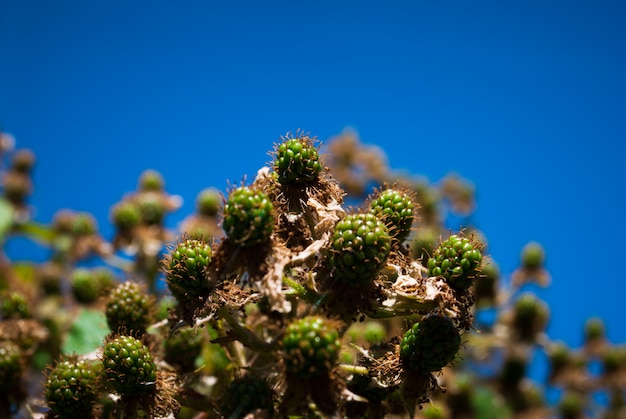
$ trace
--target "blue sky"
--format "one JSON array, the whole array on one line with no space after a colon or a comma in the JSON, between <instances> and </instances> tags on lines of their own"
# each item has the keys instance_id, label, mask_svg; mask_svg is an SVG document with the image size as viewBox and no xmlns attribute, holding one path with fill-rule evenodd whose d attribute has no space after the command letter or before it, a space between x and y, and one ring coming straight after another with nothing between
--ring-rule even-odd
<instances>
[{"instance_id":1,"label":"blue sky","mask_svg":"<svg viewBox=\"0 0 626 419\"><path fill-rule=\"evenodd\" d=\"M626 3L618 1L451 1L329 2L325 1L209 2L34 1L0 0L0 125L14 135L19 146L33 149L37 154L35 207L37 220L48 222L59 207L90 211L98 217L103 231L110 234L107 209L135 186L138 175L148 167L163 172L169 190L186 198L184 209L170 219L173 224L192 209L196 193L209 185L225 190L227 183L250 177L270 159L267 153L282 134L302 128L324 140L349 126L357 130L364 142L384 146L393 167L425 175L435 182L452 170L473 181L479 194L475 222L488 236L492 255L506 274L515 269L522 246L533 239L545 245L554 285L538 294L552 305L551 336L578 346L585 319L596 314L606 318L611 340L626 342L626 328L622 325L625 274L621 235L626 230L623 163L626 123Z\"/></svg>"}]
</instances>

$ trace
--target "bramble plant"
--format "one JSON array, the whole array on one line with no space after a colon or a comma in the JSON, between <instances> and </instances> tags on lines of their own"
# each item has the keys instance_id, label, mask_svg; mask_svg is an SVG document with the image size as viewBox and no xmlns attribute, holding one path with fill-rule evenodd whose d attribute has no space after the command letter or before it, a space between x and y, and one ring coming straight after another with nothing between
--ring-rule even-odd
<instances>
[{"instance_id":1,"label":"bramble plant","mask_svg":"<svg viewBox=\"0 0 626 419\"><path fill-rule=\"evenodd\" d=\"M347 131L323 144L299 130L281 137L270 153L272 159L251 182L232 187L224 194L214 187L199 184L194 213L188 214L175 232L167 223L169 214L181 208L181 198L168 193L164 177L155 170L143 171L134 190L112 204L109 215L115 236L103 237L98 228L107 222L82 211L60 210L48 225L32 220L34 152L8 149L7 134L0 133L3 196L0 200L0 237L4 244L22 235L50 249L50 259L42 263L12 260L5 254L0 262L0 418L315 418L359 418L412 417L434 418L623 417L625 410L626 348L608 342L602 319L591 318L584 329L584 346L578 350L550 340L545 331L551 314L546 304L525 286L547 286L550 280L544 247L534 241L520 251L520 266L507 278L487 253L487 241L468 218L475 207L473 185L455 174L434 183L390 170L380 149L363 145L353 133ZM545 383L532 382L528 376L530 361L536 351L545 351L550 373ZM466 224L458 231L446 230L446 215L452 213ZM592 394L605 394L607 403L593 403ZM591 372L590 363L600 364L600 372ZM552 388L563 396L547 399Z\"/></svg>"}]
</instances>

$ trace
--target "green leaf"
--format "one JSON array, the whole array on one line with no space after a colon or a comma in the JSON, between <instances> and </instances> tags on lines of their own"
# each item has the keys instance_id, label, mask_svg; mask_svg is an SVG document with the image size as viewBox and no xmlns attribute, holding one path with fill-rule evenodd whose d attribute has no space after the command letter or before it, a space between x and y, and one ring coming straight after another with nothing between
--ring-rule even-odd
<instances>
[{"instance_id":1,"label":"green leaf","mask_svg":"<svg viewBox=\"0 0 626 419\"><path fill-rule=\"evenodd\" d=\"M56 234L50 226L43 224L30 221L21 225L17 227L17 232L25 235L34 241L44 245L51 245L55 238Z\"/></svg>"},{"instance_id":2,"label":"green leaf","mask_svg":"<svg viewBox=\"0 0 626 419\"><path fill-rule=\"evenodd\" d=\"M109 330L104 313L99 310L94 310L82 309L76 317L68 334L62 345L62 352L65 354L86 354L91 352L102 345L102 343Z\"/></svg>"},{"instance_id":3,"label":"green leaf","mask_svg":"<svg viewBox=\"0 0 626 419\"><path fill-rule=\"evenodd\" d=\"M5 200L0 198L0 241L3 241L5 237L11 228L13 224L14 220L14 210L10 203Z\"/></svg>"}]
</instances>

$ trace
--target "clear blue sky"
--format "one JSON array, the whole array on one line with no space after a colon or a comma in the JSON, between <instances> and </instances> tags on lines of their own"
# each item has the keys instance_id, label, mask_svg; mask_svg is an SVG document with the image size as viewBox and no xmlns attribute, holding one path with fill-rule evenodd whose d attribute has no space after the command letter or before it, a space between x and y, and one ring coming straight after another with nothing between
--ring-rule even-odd
<instances>
[{"instance_id":1,"label":"clear blue sky","mask_svg":"<svg viewBox=\"0 0 626 419\"><path fill-rule=\"evenodd\" d=\"M474 221L488 236L493 257L507 274L516 267L520 249L531 239L545 244L554 285L538 294L552 305L551 336L578 346L584 319L597 314L607 319L609 336L615 341L626 341L626 329L623 325L626 272L622 236L626 228L624 147L626 139L626 3L620 1L400 1L380 2L354 1L180 2L64 1L0 0L0 125L15 136L18 146L34 149L39 159L35 175L37 220L47 222L59 207L94 212L105 233L109 232L108 207L135 186L138 174L149 167L164 173L168 190L187 199L183 211L171 218L172 224L193 209L195 194L206 186L227 187L227 180L238 182L245 173L250 177L269 159L267 152L280 135L303 127L323 140L351 125L365 142L384 146L392 166L423 174L435 181L453 170L477 184L479 208Z\"/></svg>"}]
</instances>

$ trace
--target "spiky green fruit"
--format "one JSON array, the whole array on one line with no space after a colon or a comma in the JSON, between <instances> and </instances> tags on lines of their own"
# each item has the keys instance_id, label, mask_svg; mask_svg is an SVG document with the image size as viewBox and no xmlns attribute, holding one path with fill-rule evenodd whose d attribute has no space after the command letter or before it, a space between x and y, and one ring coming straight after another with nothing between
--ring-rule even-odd
<instances>
[{"instance_id":1,"label":"spiky green fruit","mask_svg":"<svg viewBox=\"0 0 626 419\"><path fill-rule=\"evenodd\" d=\"M479 246L468 238L458 235L451 235L449 238L441 242L438 247L434 250L433 255L428 261L429 276L443 276L449 285L454 289L461 290L469 288L478 275L482 259L482 255Z\"/></svg>"},{"instance_id":2,"label":"spiky green fruit","mask_svg":"<svg viewBox=\"0 0 626 419\"><path fill-rule=\"evenodd\" d=\"M542 268L545 262L545 252L541 244L534 242L530 242L523 247L521 254L521 264L523 268L532 270Z\"/></svg>"},{"instance_id":3,"label":"spiky green fruit","mask_svg":"<svg viewBox=\"0 0 626 419\"><path fill-rule=\"evenodd\" d=\"M391 236L401 242L409 235L413 223L415 219L414 205L412 199L406 194L395 189L386 189L378 194L378 196L372 201L370 212L378 217L387 226Z\"/></svg>"},{"instance_id":4,"label":"spiky green fruit","mask_svg":"<svg viewBox=\"0 0 626 419\"><path fill-rule=\"evenodd\" d=\"M27 299L26 299L25 295L18 291L4 290L0 294L0 320L8 319L12 318L17 319L22 319L30 317L30 311Z\"/></svg>"},{"instance_id":5,"label":"spiky green fruit","mask_svg":"<svg viewBox=\"0 0 626 419\"><path fill-rule=\"evenodd\" d=\"M93 302L103 295L103 288L101 283L95 275L94 275L92 270L85 268L76 268L71 272L70 279L72 293L77 301L83 303L88 304Z\"/></svg>"},{"instance_id":6,"label":"spiky green fruit","mask_svg":"<svg viewBox=\"0 0 626 419\"><path fill-rule=\"evenodd\" d=\"M129 332L134 332L145 333L146 329L151 323L152 318L151 313L151 299L137 282L128 281L117 286L110 294L106 304L105 313L108 326L113 332L117 332L122 328Z\"/></svg>"},{"instance_id":7,"label":"spiky green fruit","mask_svg":"<svg viewBox=\"0 0 626 419\"><path fill-rule=\"evenodd\" d=\"M157 171L152 169L148 169L141 173L138 184L138 190L143 192L148 191L154 191L158 192L164 189L165 182L162 175Z\"/></svg>"},{"instance_id":8,"label":"spiky green fruit","mask_svg":"<svg viewBox=\"0 0 626 419\"><path fill-rule=\"evenodd\" d=\"M221 411L224 418L235 419L240 419L245 417L252 412L258 409L266 410L272 418L274 410L273 392L266 381L260 378L251 376L246 376L233 380L230 384L220 403Z\"/></svg>"},{"instance_id":9,"label":"spiky green fruit","mask_svg":"<svg viewBox=\"0 0 626 419\"><path fill-rule=\"evenodd\" d=\"M111 211L111 220L112 222L118 230L127 231L140 224L141 220L141 214L140 210L136 204L130 201L121 201L114 206Z\"/></svg>"},{"instance_id":10,"label":"spiky green fruit","mask_svg":"<svg viewBox=\"0 0 626 419\"><path fill-rule=\"evenodd\" d=\"M162 195L156 192L143 192L136 197L135 202L141 215L142 222L148 225L160 225L163 223L167 210L164 200Z\"/></svg>"},{"instance_id":11,"label":"spiky green fruit","mask_svg":"<svg viewBox=\"0 0 626 419\"><path fill-rule=\"evenodd\" d=\"M195 370L195 361L202 352L203 342L203 335L197 330L193 328L188 328L182 330L165 340L164 345L164 357L165 361L174 366L181 372L189 372Z\"/></svg>"},{"instance_id":12,"label":"spiky green fruit","mask_svg":"<svg viewBox=\"0 0 626 419\"><path fill-rule=\"evenodd\" d=\"M306 183L313 181L318 178L322 168L319 158L319 154L312 141L308 136L296 138L288 138L281 144L277 147L274 168L278 176L279 182L287 184Z\"/></svg>"},{"instance_id":13,"label":"spiky green fruit","mask_svg":"<svg viewBox=\"0 0 626 419\"><path fill-rule=\"evenodd\" d=\"M339 334L335 328L324 318L317 316L308 316L292 322L287 328L282 343L284 354L284 361L287 372L301 378L308 378L325 374L333 367L337 360L340 348Z\"/></svg>"},{"instance_id":14,"label":"spiky green fruit","mask_svg":"<svg viewBox=\"0 0 626 419\"><path fill-rule=\"evenodd\" d=\"M266 194L246 186L242 186L233 190L229 195L224 210L223 228L228 238L234 242L244 247L249 247L259 245L268 241L273 230L274 222L273 206L270 200Z\"/></svg>"},{"instance_id":15,"label":"spiky green fruit","mask_svg":"<svg viewBox=\"0 0 626 419\"><path fill-rule=\"evenodd\" d=\"M13 387L18 386L22 376L23 370L21 360L21 349L13 343L9 341L0 341L0 393L9 392Z\"/></svg>"},{"instance_id":16,"label":"spiky green fruit","mask_svg":"<svg viewBox=\"0 0 626 419\"><path fill-rule=\"evenodd\" d=\"M531 341L535 338L537 334L543 331L549 319L549 310L547 304L531 293L522 294L515 302L513 309L513 325L522 340Z\"/></svg>"},{"instance_id":17,"label":"spiky green fruit","mask_svg":"<svg viewBox=\"0 0 626 419\"><path fill-rule=\"evenodd\" d=\"M391 238L384 223L372 213L348 215L338 222L334 230L329 261L331 267L335 268L335 277L348 284L366 284L375 278L384 264L390 249Z\"/></svg>"},{"instance_id":18,"label":"spiky green fruit","mask_svg":"<svg viewBox=\"0 0 626 419\"><path fill-rule=\"evenodd\" d=\"M221 194L216 190L212 188L208 188L200 192L197 197L196 202L196 209L199 214L209 217L213 217L217 215L221 209L222 199Z\"/></svg>"},{"instance_id":19,"label":"spiky green fruit","mask_svg":"<svg viewBox=\"0 0 626 419\"><path fill-rule=\"evenodd\" d=\"M86 418L92 417L92 410L98 394L98 372L96 367L87 361L70 358L57 363L53 369L49 372L45 383L44 396L52 416L59 419Z\"/></svg>"},{"instance_id":20,"label":"spiky green fruit","mask_svg":"<svg viewBox=\"0 0 626 419\"><path fill-rule=\"evenodd\" d=\"M400 357L402 362L410 369L423 373L439 371L453 360L459 350L461 342L461 338L459 332L451 320L446 317L439 315L430 315L413 325L404 335L400 345Z\"/></svg>"},{"instance_id":21,"label":"spiky green fruit","mask_svg":"<svg viewBox=\"0 0 626 419\"><path fill-rule=\"evenodd\" d=\"M107 381L118 394L128 396L144 394L154 389L156 383L157 373L156 365L148 348L139 340L131 336L120 335L109 341L104 345L102 362Z\"/></svg>"},{"instance_id":22,"label":"spiky green fruit","mask_svg":"<svg viewBox=\"0 0 626 419\"><path fill-rule=\"evenodd\" d=\"M83 212L75 213L72 223L72 233L76 236L83 236L92 235L96 233L98 228L97 222L95 218L91 214Z\"/></svg>"},{"instance_id":23,"label":"spiky green fruit","mask_svg":"<svg viewBox=\"0 0 626 419\"><path fill-rule=\"evenodd\" d=\"M183 297L196 297L205 292L208 288L208 280L205 274L205 270L211 261L212 253L211 246L201 239L184 239L175 246L166 257L164 262L166 274L166 281L173 295L178 298Z\"/></svg>"}]
</instances>

